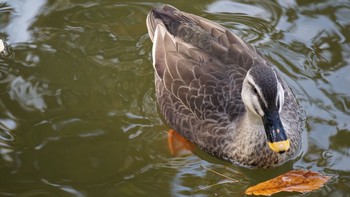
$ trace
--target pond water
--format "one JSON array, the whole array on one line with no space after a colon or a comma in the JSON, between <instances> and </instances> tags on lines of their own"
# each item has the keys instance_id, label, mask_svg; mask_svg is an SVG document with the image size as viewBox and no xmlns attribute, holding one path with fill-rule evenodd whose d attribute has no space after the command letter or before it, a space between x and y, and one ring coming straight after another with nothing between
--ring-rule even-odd
<instances>
[{"instance_id":1,"label":"pond water","mask_svg":"<svg viewBox=\"0 0 350 197\"><path fill-rule=\"evenodd\" d=\"M156 105L151 56L151 42L147 34L145 18L150 9L162 5L158 1L79 0L75 1L65 0L7 0L0 4L0 37L9 44L10 53L0 58L0 196L239 196L243 196L247 187L293 169L307 169L333 175L333 179L324 187L307 196L349 196L350 188L350 2L345 0L305 1L291 0L261 1L257 0L235 1L168 1L181 10L202 16L221 24L260 50L276 67L278 71L291 86L305 112L306 119L304 148L301 156L280 167L271 169L245 169L214 158L199 150L191 154L175 157L170 155L167 145L167 127L163 122ZM207 167L239 181L235 183L212 172Z\"/></svg>"}]
</instances>

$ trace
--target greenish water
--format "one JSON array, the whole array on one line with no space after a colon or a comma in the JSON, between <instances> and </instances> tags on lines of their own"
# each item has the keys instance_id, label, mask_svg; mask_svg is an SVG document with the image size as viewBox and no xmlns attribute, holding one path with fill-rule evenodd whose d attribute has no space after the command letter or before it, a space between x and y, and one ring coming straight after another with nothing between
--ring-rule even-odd
<instances>
[{"instance_id":1,"label":"greenish water","mask_svg":"<svg viewBox=\"0 0 350 197\"><path fill-rule=\"evenodd\" d=\"M211 157L199 150L193 154L172 158L167 147L167 126L163 123L155 102L152 63L150 54L152 44L148 37L145 22L146 15L152 7L159 6L159 2L126 1L52 0L8 0L0 5L0 34L11 47L11 56L0 59L0 196L197 196L242 196L247 187L293 169L308 169L334 175L333 180L321 189L311 193L307 196L349 196L350 190L350 14L350 1L314 1L261 1L257 0L243 1L175 1L171 4L182 10L196 14L220 23L256 47L275 64L279 72L291 86L305 111L307 140L300 157L278 168L263 170L244 169ZM201 166L213 169L240 182L234 183L209 171Z\"/></svg>"}]
</instances>

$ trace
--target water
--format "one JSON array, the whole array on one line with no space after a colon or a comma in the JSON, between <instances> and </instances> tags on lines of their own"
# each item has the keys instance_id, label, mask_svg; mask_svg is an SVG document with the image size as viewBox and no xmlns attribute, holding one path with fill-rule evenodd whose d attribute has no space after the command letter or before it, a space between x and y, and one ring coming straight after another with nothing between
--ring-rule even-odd
<instances>
[{"instance_id":1,"label":"water","mask_svg":"<svg viewBox=\"0 0 350 197\"><path fill-rule=\"evenodd\" d=\"M304 144L303 153L300 157L278 168L263 170L244 169L211 157L197 149L194 154L172 158L167 147L167 126L163 123L155 102L151 50L151 42L148 37L145 22L146 15L152 7L160 6L159 2L117 1L95 1L33 0L21 1L9 0L0 4L0 35L11 47L9 57L0 59L0 196L242 196L247 187L293 169L308 169L334 175L333 180L320 190L313 192L308 196L349 196L350 188L350 65L349 31L350 27L350 1L256 1L190 1L178 1L172 4L182 10L196 14L220 23L259 49L276 67L292 88L305 111L307 140ZM206 169L210 168L239 181L235 183Z\"/></svg>"}]
</instances>

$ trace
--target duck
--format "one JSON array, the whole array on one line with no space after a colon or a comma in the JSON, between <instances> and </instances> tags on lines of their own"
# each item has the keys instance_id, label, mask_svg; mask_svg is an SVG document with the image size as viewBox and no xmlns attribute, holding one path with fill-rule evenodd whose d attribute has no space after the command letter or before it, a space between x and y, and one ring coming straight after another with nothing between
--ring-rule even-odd
<instances>
[{"instance_id":1,"label":"duck","mask_svg":"<svg viewBox=\"0 0 350 197\"><path fill-rule=\"evenodd\" d=\"M267 168L279 166L300 155L301 150L304 121L302 117L303 111L291 89L278 73L275 67L252 46L224 27L217 23L196 15L184 12L170 5L166 4L159 8L154 8L148 13L146 21L149 37L153 43L152 54L155 82L156 101L160 111L168 125L182 136L209 154L220 159L245 167L258 168Z\"/></svg>"}]
</instances>

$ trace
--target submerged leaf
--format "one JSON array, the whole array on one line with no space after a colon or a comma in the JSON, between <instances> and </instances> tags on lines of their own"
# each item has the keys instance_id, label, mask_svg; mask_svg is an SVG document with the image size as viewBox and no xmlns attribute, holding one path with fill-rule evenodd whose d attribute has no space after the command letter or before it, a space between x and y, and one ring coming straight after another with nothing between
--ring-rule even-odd
<instances>
[{"instance_id":1,"label":"submerged leaf","mask_svg":"<svg viewBox=\"0 0 350 197\"><path fill-rule=\"evenodd\" d=\"M318 189L324 185L332 176L323 175L319 173L306 170L293 170L277 177L248 188L245 192L248 195L262 195L269 196L276 193L284 191L287 192L299 192L303 193L312 191Z\"/></svg>"}]
</instances>

